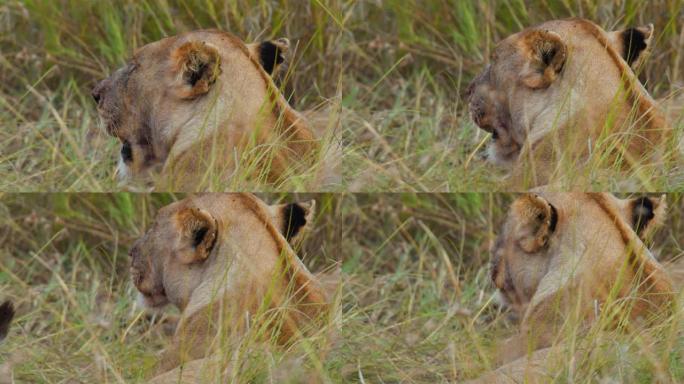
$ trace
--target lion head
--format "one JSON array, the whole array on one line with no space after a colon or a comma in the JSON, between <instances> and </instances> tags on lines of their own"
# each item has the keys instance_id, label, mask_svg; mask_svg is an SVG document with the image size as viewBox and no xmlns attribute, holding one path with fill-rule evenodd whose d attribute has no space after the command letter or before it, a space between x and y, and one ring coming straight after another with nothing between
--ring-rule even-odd
<instances>
[{"instance_id":1,"label":"lion head","mask_svg":"<svg viewBox=\"0 0 684 384\"><path fill-rule=\"evenodd\" d=\"M92 93L107 133L119 139L121 145L118 174L121 178L148 179L166 170L169 176L179 173L196 173L211 166L207 159L212 148L220 158L213 167L233 167L234 150L254 138L260 143L271 135L296 142L287 148L288 155L307 151L313 138L305 123L283 98L270 75L279 70L290 42L285 38L247 45L233 35L218 30L200 30L166 38L146 45L136 51L128 63L95 86ZM212 145L217 139L220 145Z\"/></svg>"},{"instance_id":2,"label":"lion head","mask_svg":"<svg viewBox=\"0 0 684 384\"><path fill-rule=\"evenodd\" d=\"M579 299L593 315L607 299L608 292L617 287L621 297L628 297L632 289L638 289L641 297L634 304L633 313L640 315L663 304L672 292L671 284L661 267L643 243L664 220L666 205L665 199L648 197L621 199L609 194L558 193L545 195L526 194L513 202L492 250L491 278L506 302L525 320L539 311L549 310L543 306L558 294L572 293L574 299Z\"/></svg>"},{"instance_id":3,"label":"lion head","mask_svg":"<svg viewBox=\"0 0 684 384\"><path fill-rule=\"evenodd\" d=\"M171 303L184 311L190 306L189 313L209 304L209 297L219 292L239 298L249 292L264 292L263 288L272 282L275 275L284 267L292 281L283 281L283 285L296 284L304 301L323 302L323 293L319 291L317 281L296 256L292 247L307 229L312 220L314 203L281 204L269 206L250 194L208 194L194 196L159 209L154 223L130 250L131 263L130 272L133 282L147 306L157 308ZM310 306L302 312L316 311L315 306Z\"/></svg>"},{"instance_id":4,"label":"lion head","mask_svg":"<svg viewBox=\"0 0 684 384\"><path fill-rule=\"evenodd\" d=\"M639 104L640 113L653 115L652 101L632 71L643 63L653 39L653 25L610 32L605 31L590 21L579 19L550 21L524 30L501 41L493 51L489 64L470 84L467 93L471 117L477 126L491 134L491 141L488 150L488 160L501 165L512 166L524 149L535 145L551 132L555 132L561 139L562 151L581 151L596 144L596 139L608 118L610 108L614 108L616 97L625 86L632 91L631 99L619 104L619 118L627 117L634 104ZM571 144L571 140L578 141L576 148Z\"/></svg>"}]
</instances>

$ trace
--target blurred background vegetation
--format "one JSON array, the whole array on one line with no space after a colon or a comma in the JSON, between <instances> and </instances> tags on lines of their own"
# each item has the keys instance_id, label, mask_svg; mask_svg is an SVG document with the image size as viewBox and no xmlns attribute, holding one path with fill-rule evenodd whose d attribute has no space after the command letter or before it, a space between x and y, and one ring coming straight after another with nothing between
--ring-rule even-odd
<instances>
[{"instance_id":1,"label":"blurred background vegetation","mask_svg":"<svg viewBox=\"0 0 684 384\"><path fill-rule=\"evenodd\" d=\"M176 312L170 308L161 316L144 315L141 309L134 305L137 291L130 281L128 251L133 243L151 224L159 208L184 196L168 194L5 194L0 196L0 300L12 299L19 312L8 337L0 349L0 383L13 371L16 382L46 383L61 382L134 382L145 377L173 332L173 322L169 321ZM260 195L269 203L316 199L317 205L316 221L298 254L313 272L330 271L337 263L337 211L341 202L336 195ZM264 364L262 355L260 359L246 359L242 378L263 375L274 367ZM311 367L304 357L301 369L292 369L288 376L295 377ZM281 355L276 351L271 357L276 365ZM330 376L328 372L320 372L323 377Z\"/></svg>"}]
</instances>

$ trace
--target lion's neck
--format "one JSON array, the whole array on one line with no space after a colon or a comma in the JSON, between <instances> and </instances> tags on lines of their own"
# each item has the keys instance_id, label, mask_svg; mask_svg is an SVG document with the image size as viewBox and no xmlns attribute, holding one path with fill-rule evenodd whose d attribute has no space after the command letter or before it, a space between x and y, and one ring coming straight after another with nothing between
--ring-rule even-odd
<instances>
[{"instance_id":1,"label":"lion's neck","mask_svg":"<svg viewBox=\"0 0 684 384\"><path fill-rule=\"evenodd\" d=\"M319 289L318 283L312 276L299 274L297 270L300 266L292 266L283 258L265 256L258 246L251 255L232 249L229 256L216 258L214 263L206 267L206 275L201 283L193 292L187 306L182 309L182 318L179 330L198 316L205 316L209 313L222 314L223 324L234 324L236 328L230 331L240 333L246 321L252 322L250 326L257 326L253 321L267 320L269 326L277 326L279 342L286 343L320 315L326 303L321 297L309 297L312 289ZM258 265L256 260L271 260L270 267L264 268L264 264ZM278 321L272 324L271 313L278 313ZM233 319L226 322L225 319Z\"/></svg>"},{"instance_id":2,"label":"lion's neck","mask_svg":"<svg viewBox=\"0 0 684 384\"><path fill-rule=\"evenodd\" d=\"M245 168L256 169L254 173L255 179L265 176L268 182L274 183L282 180L284 176L308 166L315 157L319 143L314 137L306 119L287 105L281 95L277 94L257 104L236 99L228 96L210 109L205 118L193 118L183 126L175 128L176 135L171 139L169 152L164 163L163 175L176 187L196 189L195 175L201 178L211 170L211 175L217 175L224 179L233 173L239 165L233 160L246 161Z\"/></svg>"}]
</instances>

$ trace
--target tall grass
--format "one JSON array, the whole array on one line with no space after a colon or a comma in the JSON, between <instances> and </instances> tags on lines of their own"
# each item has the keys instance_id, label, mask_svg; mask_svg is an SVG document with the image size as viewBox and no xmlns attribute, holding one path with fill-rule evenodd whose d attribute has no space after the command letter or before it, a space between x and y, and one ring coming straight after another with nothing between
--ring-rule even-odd
<instances>
[{"instance_id":1,"label":"tall grass","mask_svg":"<svg viewBox=\"0 0 684 384\"><path fill-rule=\"evenodd\" d=\"M488 136L471 122L462 96L467 84L483 67L496 42L525 27L554 18L577 16L588 18L609 29L653 22L656 28L656 46L641 75L647 89L657 98L681 100L676 93L684 80L683 38L684 0L630 1L569 0L556 2L511 0L464 1L349 1L341 0L315 1L239 0L235 1L163 0L96 2L85 0L40 1L6 0L0 7L0 152L0 189L11 191L102 191L118 189L113 173L119 148L115 140L100 133L96 111L88 93L94 84L124 62L136 48L162 37L197 28L222 28L250 41L287 35L297 46L285 89L294 89L297 109L341 110L332 114L342 128L344 188L360 191L486 191L504 187L500 180L506 172L482 161L479 155ZM622 175L609 165L606 172L585 175L596 179L593 189L620 189L619 179L628 179L628 186L661 190L681 189L681 180L669 170L644 182L639 175ZM204 186L213 189L257 188L238 176L235 182L213 180ZM272 188L302 191L312 169ZM674 124L679 137L683 131L681 119ZM572 180L574 168L561 169Z\"/></svg>"},{"instance_id":2,"label":"tall grass","mask_svg":"<svg viewBox=\"0 0 684 384\"><path fill-rule=\"evenodd\" d=\"M129 277L129 258L127 254L134 241L149 227L157 209L183 196L164 194L120 194L9 194L0 197L0 296L16 303L18 315L7 338L0 348L0 372L13 372L15 382L50 383L73 381L88 382L145 382L158 358L158 354L169 342L174 329L177 312L170 308L160 315L149 315L134 303L136 290ZM243 355L234 374L238 382L266 381L269 377L280 382L299 382L302 377L321 378L324 382L336 377L334 362L321 361L320 350L312 346L330 343L315 335L292 346L286 351L267 347L247 337L241 345ZM339 199L332 195L283 195L264 196L269 202L317 199L317 211L313 231L308 234L299 255L313 272L328 270L336 264L337 214ZM3 377L1 381L6 383L9 377Z\"/></svg>"},{"instance_id":3,"label":"tall grass","mask_svg":"<svg viewBox=\"0 0 684 384\"><path fill-rule=\"evenodd\" d=\"M316 199L319 213L299 255L312 271L322 271L339 262L342 266L341 311L331 338L315 336L284 351L247 341L238 361L240 382L303 382L396 382L419 383L452 382L477 377L494 367L502 342L517 331L519 323L497 304L489 270L489 247L499 230L513 195L507 194L402 194L306 195L263 195L267 201ZM128 248L149 225L158 208L183 196L164 194L119 194L5 194L0 200L0 296L14 300L18 308L18 317L0 350L0 371L9 364L17 382L63 382L75 378L87 382L142 382L156 361L157 353L166 345L173 329L175 310L155 317L144 314L133 304L135 291L128 276ZM680 308L672 316L659 319L653 327L629 333L596 328L581 331L571 325L561 332L566 342L559 344L558 382L680 382L684 377L681 313ZM670 193L667 224L653 237L651 250L663 262L681 261L684 256L684 198Z\"/></svg>"},{"instance_id":4,"label":"tall grass","mask_svg":"<svg viewBox=\"0 0 684 384\"><path fill-rule=\"evenodd\" d=\"M284 87L295 91L298 109L337 109L343 66L330 64L341 62L344 22L349 6L344 3L328 5L316 2L236 1L226 2L193 0L173 1L138 1L94 2L86 0L30 1L7 0L0 5L0 124L3 128L0 138L0 190L9 191L106 191L119 189L114 173L119 150L118 142L102 132L90 93L93 86L126 61L137 48L166 36L201 28L217 28L230 31L248 42L285 36L295 45L290 67L291 72ZM314 176L315 167L288 178L281 185L269 186L247 184L244 177L208 183L204 187L214 189L303 190ZM335 132L336 137L325 137L324 151L339 141L339 132ZM250 173L253 161L248 160L241 171ZM257 153L247 158L259 158Z\"/></svg>"},{"instance_id":5,"label":"tall grass","mask_svg":"<svg viewBox=\"0 0 684 384\"><path fill-rule=\"evenodd\" d=\"M489 135L475 126L470 119L464 97L466 86L483 68L496 43L507 36L524 28L552 19L576 16L591 19L608 30L634 25L655 24L656 42L652 56L641 73L642 80L652 95L681 104L684 53L682 25L684 18L684 1L539 1L491 0L487 1L390 1L357 7L363 21L354 25L354 37L364 54L354 57L352 69L346 71L348 82L344 100L351 116L346 119L352 138L346 168L350 189L358 191L473 191L506 190L506 184L502 182L505 170L487 164L479 158ZM581 174L574 162L568 161L550 183L561 189L573 187L577 178L592 179L591 189L600 190L667 190L682 189L681 169L668 169L645 180L637 174L625 174L617 165L605 164L605 154L598 154L590 162L588 174ZM683 131L681 109L671 120L680 139Z\"/></svg>"},{"instance_id":6,"label":"tall grass","mask_svg":"<svg viewBox=\"0 0 684 384\"><path fill-rule=\"evenodd\" d=\"M339 352L346 364L341 369L347 381L425 383L444 383L476 378L496 367L503 341L517 332L519 324L510 313L500 308L490 276L488 250L503 222L508 205L515 196L507 194L358 194L349 198L344 215L350 224L343 237L344 270L349 280L344 287L343 343ZM579 328L577 323L568 324L558 336L566 340L558 344L557 363L548 382L615 382L626 383L679 382L684 378L681 308L675 314L658 319L654 327L630 333L595 327L589 330ZM680 195L668 195L668 224L655 236L651 249L664 263L684 257L684 203Z\"/></svg>"}]
</instances>

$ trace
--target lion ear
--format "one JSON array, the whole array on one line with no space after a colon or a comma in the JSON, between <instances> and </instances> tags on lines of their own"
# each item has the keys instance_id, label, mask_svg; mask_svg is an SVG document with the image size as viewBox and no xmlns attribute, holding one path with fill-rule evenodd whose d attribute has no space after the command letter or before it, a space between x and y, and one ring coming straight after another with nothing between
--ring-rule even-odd
<instances>
[{"instance_id":1,"label":"lion ear","mask_svg":"<svg viewBox=\"0 0 684 384\"><path fill-rule=\"evenodd\" d=\"M311 228L315 211L315 199L307 202L299 202L295 203L274 205L270 207L275 225L288 242L292 245L296 245L301 239L307 231Z\"/></svg>"},{"instance_id":2,"label":"lion ear","mask_svg":"<svg viewBox=\"0 0 684 384\"><path fill-rule=\"evenodd\" d=\"M630 220L630 224L641 240L646 240L653 234L656 229L662 225L665 219L666 215L667 204L665 198L665 194L658 198L648 197L642 197L630 199L626 205L627 212L627 216Z\"/></svg>"},{"instance_id":3,"label":"lion ear","mask_svg":"<svg viewBox=\"0 0 684 384\"><path fill-rule=\"evenodd\" d=\"M650 50L654 34L654 27L652 23L645 26L614 31L608 33L609 39L617 51L630 67L636 69L641 66L646 59Z\"/></svg>"},{"instance_id":4,"label":"lion ear","mask_svg":"<svg viewBox=\"0 0 684 384\"><path fill-rule=\"evenodd\" d=\"M191 41L183 44L172 53L172 59L176 66L178 76L181 83L179 86L179 97L185 99L191 99L196 98L207 93L218 78L221 73L221 61L219 53L217 49L211 45L200 41Z\"/></svg>"},{"instance_id":5,"label":"lion ear","mask_svg":"<svg viewBox=\"0 0 684 384\"><path fill-rule=\"evenodd\" d=\"M218 224L216 219L205 210L198 208L185 208L177 213L177 220L181 230L181 243L177 254L180 261L185 264L189 264L206 260L209 256L215 245L218 237Z\"/></svg>"},{"instance_id":6,"label":"lion ear","mask_svg":"<svg viewBox=\"0 0 684 384\"><path fill-rule=\"evenodd\" d=\"M284 54L288 52L290 45L288 38L280 38L275 40L261 42L258 47L258 56L261 64L265 71L271 75L275 73L279 65L285 61L285 57Z\"/></svg>"},{"instance_id":7,"label":"lion ear","mask_svg":"<svg viewBox=\"0 0 684 384\"><path fill-rule=\"evenodd\" d=\"M274 40L270 40L248 44L247 47L251 55L258 60L263 69L270 75L274 75L286 60L285 56L290 47L290 41L286 38L279 38Z\"/></svg>"},{"instance_id":8,"label":"lion ear","mask_svg":"<svg viewBox=\"0 0 684 384\"><path fill-rule=\"evenodd\" d=\"M532 253L538 252L547 247L551 235L555 232L558 221L558 213L555 207L542 197L535 194L528 194L516 200L512 205L511 212L518 219L514 231L516 237L519 245L525 252Z\"/></svg>"},{"instance_id":9,"label":"lion ear","mask_svg":"<svg viewBox=\"0 0 684 384\"><path fill-rule=\"evenodd\" d=\"M523 56L528 60L521 73L521 80L523 84L532 89L541 89L548 88L556 79L561 72L565 64L567 57L567 47L558 34L552 31L542 30L533 30L526 33L522 40L522 44Z\"/></svg>"}]
</instances>

